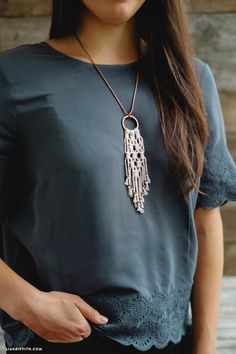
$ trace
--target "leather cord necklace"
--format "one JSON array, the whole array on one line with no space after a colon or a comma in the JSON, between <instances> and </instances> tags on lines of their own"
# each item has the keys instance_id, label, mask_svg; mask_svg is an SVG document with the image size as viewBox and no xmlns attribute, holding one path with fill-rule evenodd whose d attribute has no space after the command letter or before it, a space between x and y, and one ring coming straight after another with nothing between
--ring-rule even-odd
<instances>
[{"instance_id":1,"label":"leather cord necklace","mask_svg":"<svg viewBox=\"0 0 236 354\"><path fill-rule=\"evenodd\" d=\"M74 32L73 34L76 40L92 62L97 72L101 77L109 89L119 105L124 115L121 121L121 125L124 131L124 149L125 157L124 161L125 173L125 180L124 184L128 187L128 195L132 198L133 204L137 211L144 214L144 195L147 195L149 190L149 184L151 181L149 177L146 158L144 154L145 150L142 136L140 135L138 118L133 115L134 106L139 82L139 71L137 71L135 86L130 110L127 112L118 97L100 69L94 61L76 33ZM133 129L128 129L125 125L126 119L133 119L137 126Z\"/></svg>"}]
</instances>

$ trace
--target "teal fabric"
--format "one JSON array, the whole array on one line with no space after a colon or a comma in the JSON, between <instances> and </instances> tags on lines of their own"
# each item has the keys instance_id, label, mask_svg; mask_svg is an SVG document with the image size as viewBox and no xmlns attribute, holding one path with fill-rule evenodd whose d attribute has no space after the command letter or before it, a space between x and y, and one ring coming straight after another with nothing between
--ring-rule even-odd
<instances>
[{"instance_id":1,"label":"teal fabric","mask_svg":"<svg viewBox=\"0 0 236 354\"><path fill-rule=\"evenodd\" d=\"M140 351L146 351L153 345L160 349L166 347L170 342L177 343L186 332L187 326L192 320L188 309L196 264L198 247L194 217L195 208L201 207L210 208L223 205L228 201L236 201L236 166L227 146L222 112L213 74L208 65L199 59L193 59L203 92L211 134L205 156L204 172L199 182L203 191L207 191L208 196L203 198L194 189L189 196L189 206L185 203L178 187L177 179L170 169L154 98L145 79L142 75L133 112L139 119L151 182L149 194L145 196L144 214L139 214L133 206L124 183L123 131L121 127L122 111L92 64L66 56L44 42L22 45L0 53L0 201L2 236L1 254L7 264L27 280L43 291L56 290L77 294L110 318L106 325L92 325L95 331L102 333L124 345L132 345ZM128 111L130 106L137 68L145 58L139 62L121 65L99 65ZM24 345L33 335L31 330L2 311L2 326L9 345Z\"/></svg>"},{"instance_id":2,"label":"teal fabric","mask_svg":"<svg viewBox=\"0 0 236 354\"><path fill-rule=\"evenodd\" d=\"M106 354L104 353L121 354L138 354L141 352L132 346L125 346L116 341L113 340L102 334L98 334L94 331L92 331L89 337L82 341L77 342L73 343L51 343L42 338L36 334L33 337L26 345L28 348L37 347L42 348L41 352L44 354L63 354L67 353L72 354L90 354L99 353ZM149 354L191 354L193 350L193 341L192 326L188 326L185 336L183 336L181 341L175 344L170 342L164 349L158 349L154 347L147 352ZM19 348L19 350L14 350L14 353L22 352L23 348Z\"/></svg>"}]
</instances>

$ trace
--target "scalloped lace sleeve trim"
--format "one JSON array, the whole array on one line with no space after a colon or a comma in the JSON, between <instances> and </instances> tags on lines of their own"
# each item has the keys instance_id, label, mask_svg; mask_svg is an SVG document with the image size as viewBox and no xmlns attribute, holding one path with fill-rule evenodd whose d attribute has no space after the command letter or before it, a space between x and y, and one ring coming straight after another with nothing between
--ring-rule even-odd
<instances>
[{"instance_id":1,"label":"scalloped lace sleeve trim","mask_svg":"<svg viewBox=\"0 0 236 354\"><path fill-rule=\"evenodd\" d=\"M220 152L215 152L214 149L211 153L209 158L206 158L205 164L204 175L201 180L200 185L200 189L208 194L205 196L198 194L196 209L199 207L211 208L212 207L222 206L229 201L236 201L236 165L233 160L231 156L224 151Z\"/></svg>"}]
</instances>

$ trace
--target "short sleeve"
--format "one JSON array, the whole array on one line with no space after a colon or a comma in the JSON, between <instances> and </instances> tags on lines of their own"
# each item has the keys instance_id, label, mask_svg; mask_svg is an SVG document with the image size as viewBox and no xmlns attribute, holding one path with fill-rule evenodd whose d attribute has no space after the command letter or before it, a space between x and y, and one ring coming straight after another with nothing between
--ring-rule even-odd
<instances>
[{"instance_id":1,"label":"short sleeve","mask_svg":"<svg viewBox=\"0 0 236 354\"><path fill-rule=\"evenodd\" d=\"M12 85L7 79L5 74L3 70L0 65L0 228L1 226L0 235L0 256L1 258L3 253L2 246L2 226L6 210L9 192L9 184L10 172L13 165L17 127L16 124L16 116L14 106L14 90Z\"/></svg>"},{"instance_id":2,"label":"short sleeve","mask_svg":"<svg viewBox=\"0 0 236 354\"><path fill-rule=\"evenodd\" d=\"M208 64L204 64L203 70L201 76L201 87L203 91L204 99L208 122L209 132L209 136L205 152L203 173L200 179L200 190L207 195L203 195L198 192L196 207L211 208L224 205L229 201L236 201L236 164L228 148L222 109L216 84L212 71Z\"/></svg>"}]
</instances>

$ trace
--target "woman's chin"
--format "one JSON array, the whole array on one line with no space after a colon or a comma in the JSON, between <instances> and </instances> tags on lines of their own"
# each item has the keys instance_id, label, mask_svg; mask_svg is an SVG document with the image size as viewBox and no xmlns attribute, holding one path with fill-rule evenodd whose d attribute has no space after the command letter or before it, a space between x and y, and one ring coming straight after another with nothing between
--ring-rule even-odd
<instances>
[{"instance_id":1,"label":"woman's chin","mask_svg":"<svg viewBox=\"0 0 236 354\"><path fill-rule=\"evenodd\" d=\"M117 25L122 24L130 20L136 13L143 4L144 0L133 1L129 0L113 0L109 1L109 5L106 5L106 0L102 0L103 6L98 6L97 3L93 3L92 1L88 2L84 0L83 2L85 6L92 14L96 16L102 21L108 24L113 25Z\"/></svg>"}]
</instances>

